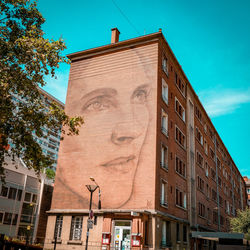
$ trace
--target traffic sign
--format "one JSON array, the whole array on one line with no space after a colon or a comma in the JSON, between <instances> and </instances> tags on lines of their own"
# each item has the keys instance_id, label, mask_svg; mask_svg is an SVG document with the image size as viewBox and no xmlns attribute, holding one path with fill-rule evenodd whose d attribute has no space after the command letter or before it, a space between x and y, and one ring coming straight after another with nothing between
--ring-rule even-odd
<instances>
[{"instance_id":1,"label":"traffic sign","mask_svg":"<svg viewBox=\"0 0 250 250\"><path fill-rule=\"evenodd\" d=\"M93 229L93 224L94 224L93 220L89 219L87 221L87 228L89 229Z\"/></svg>"}]
</instances>

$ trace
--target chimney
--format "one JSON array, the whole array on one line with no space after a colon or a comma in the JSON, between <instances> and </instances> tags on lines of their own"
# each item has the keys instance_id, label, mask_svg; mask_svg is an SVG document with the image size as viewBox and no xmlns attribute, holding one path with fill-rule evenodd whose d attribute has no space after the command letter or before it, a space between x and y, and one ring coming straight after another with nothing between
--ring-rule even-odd
<instances>
[{"instance_id":1,"label":"chimney","mask_svg":"<svg viewBox=\"0 0 250 250\"><path fill-rule=\"evenodd\" d=\"M112 31L111 42L111 43L115 43L119 42L119 35L120 33L118 29L116 28L112 28L111 31Z\"/></svg>"}]
</instances>

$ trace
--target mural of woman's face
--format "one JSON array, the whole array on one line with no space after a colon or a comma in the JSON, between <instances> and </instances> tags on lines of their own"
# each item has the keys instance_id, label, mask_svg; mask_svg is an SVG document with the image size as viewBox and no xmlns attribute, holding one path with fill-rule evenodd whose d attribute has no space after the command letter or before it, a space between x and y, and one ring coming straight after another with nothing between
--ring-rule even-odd
<instances>
[{"instance_id":1,"label":"mural of woman's face","mask_svg":"<svg viewBox=\"0 0 250 250\"><path fill-rule=\"evenodd\" d=\"M101 189L101 199L103 208L119 208L126 204L131 198L136 171L140 160L140 156L147 133L150 116L148 101L152 82L142 66L135 66L122 71L112 71L108 74L95 75L88 78L81 78L72 80L67 98L66 107L71 114L84 116L84 123L80 129L79 135L68 138L64 141L64 145L68 144L67 148L68 162L72 171L70 174L61 172L61 178L65 186L69 186L72 192L89 201L89 193L87 189L83 193L83 188L78 185L72 185L74 179L81 178L82 187L85 184L91 184L89 178L93 176ZM73 154L68 154L70 150ZM72 159L68 158L72 155Z\"/></svg>"}]
</instances>

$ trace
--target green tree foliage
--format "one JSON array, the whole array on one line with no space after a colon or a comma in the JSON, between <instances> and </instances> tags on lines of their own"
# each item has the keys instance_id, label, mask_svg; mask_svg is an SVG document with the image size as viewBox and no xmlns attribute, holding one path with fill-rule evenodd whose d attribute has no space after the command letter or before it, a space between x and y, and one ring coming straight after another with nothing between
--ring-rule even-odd
<instances>
[{"instance_id":1,"label":"green tree foliage","mask_svg":"<svg viewBox=\"0 0 250 250\"><path fill-rule=\"evenodd\" d=\"M231 228L233 232L244 233L246 238L249 240L250 240L250 208L246 208L244 211L238 210L237 213L237 217L233 218L230 219Z\"/></svg>"},{"instance_id":2,"label":"green tree foliage","mask_svg":"<svg viewBox=\"0 0 250 250\"><path fill-rule=\"evenodd\" d=\"M46 171L46 176L50 179L54 180L55 178L55 171L52 169L47 168Z\"/></svg>"},{"instance_id":3,"label":"green tree foliage","mask_svg":"<svg viewBox=\"0 0 250 250\"><path fill-rule=\"evenodd\" d=\"M55 71L59 66L60 63L68 63L68 59L62 55L62 51L67 47L62 39L56 40L52 40L44 38L44 33L41 27L45 20L37 9L36 1L20 0L1 0L0 3L0 105L0 176L4 177L4 164L6 164L6 159L10 158L14 161L16 157L22 157L28 168L33 168L38 175L42 169L50 167L54 161L43 154L40 146L33 138L32 132L39 137L46 136L41 128L46 127L57 132L63 125L62 134L62 139L64 134L71 135L78 134L79 127L83 122L82 117L76 117L70 118L65 113L56 103L52 103L48 109L45 104L39 91L39 87L45 86L44 75L50 75L55 78ZM17 94L25 102L14 103L13 98L13 94ZM8 149L8 144L15 145Z\"/></svg>"}]
</instances>

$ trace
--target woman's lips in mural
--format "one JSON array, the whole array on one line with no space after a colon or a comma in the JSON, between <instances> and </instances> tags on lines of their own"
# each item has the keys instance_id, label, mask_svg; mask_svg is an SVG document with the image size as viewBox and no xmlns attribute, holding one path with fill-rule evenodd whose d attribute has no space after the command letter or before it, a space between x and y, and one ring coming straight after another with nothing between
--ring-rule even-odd
<instances>
[{"instance_id":1,"label":"woman's lips in mural","mask_svg":"<svg viewBox=\"0 0 250 250\"><path fill-rule=\"evenodd\" d=\"M100 165L103 167L113 167L118 170L124 171L125 170L129 170L127 169L126 169L126 165L135 159L137 157L134 155L129 155L131 156L122 157L124 156L116 158L110 161L106 162ZM124 168L125 166L125 169Z\"/></svg>"}]
</instances>

